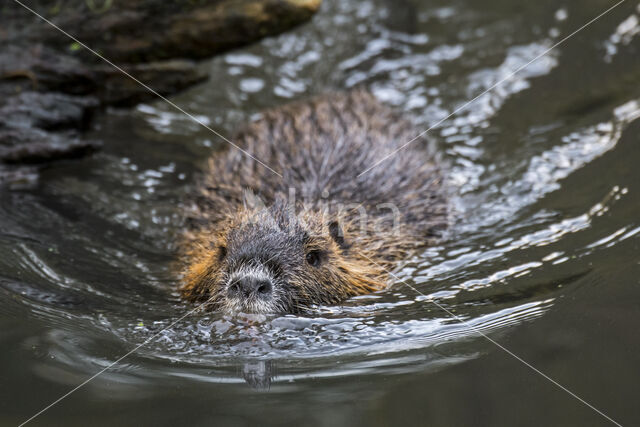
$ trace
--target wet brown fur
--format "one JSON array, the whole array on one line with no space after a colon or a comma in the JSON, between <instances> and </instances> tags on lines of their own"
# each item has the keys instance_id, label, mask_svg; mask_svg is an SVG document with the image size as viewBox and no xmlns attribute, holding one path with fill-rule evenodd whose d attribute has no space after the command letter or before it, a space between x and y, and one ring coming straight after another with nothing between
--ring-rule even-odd
<instances>
[{"instance_id":1,"label":"wet brown fur","mask_svg":"<svg viewBox=\"0 0 640 427\"><path fill-rule=\"evenodd\" d=\"M286 261L272 267L286 279L285 293L272 309L278 311L297 311L311 304L335 304L347 298L383 289L389 281L388 273L399 261L432 242L447 225L447 205L440 168L422 139L415 141L360 177L356 176L417 135L413 127L365 91L357 90L344 94L325 95L303 103L294 103L264 113L235 137L233 142L282 175L282 178L237 149L216 153L209 160L207 171L199 182L197 195L188 209L191 228L185 235L182 257L184 265L181 295L192 301L210 300L219 306L225 307L224 283L227 278L227 252L243 250L237 242L250 242L278 257L280 248L269 243L277 234ZM306 265L304 255L314 250L322 255L321 266ZM393 228L390 210L378 207L382 202L397 206L399 224ZM291 189L295 189L296 203L290 201ZM363 209L368 213L363 222L361 214Z\"/></svg>"}]
</instances>

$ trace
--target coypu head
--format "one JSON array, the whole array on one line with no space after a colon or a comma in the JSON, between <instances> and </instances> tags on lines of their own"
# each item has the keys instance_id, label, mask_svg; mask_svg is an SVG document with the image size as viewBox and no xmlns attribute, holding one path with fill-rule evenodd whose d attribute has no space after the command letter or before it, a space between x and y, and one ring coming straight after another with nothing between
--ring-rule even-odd
<instances>
[{"instance_id":1,"label":"coypu head","mask_svg":"<svg viewBox=\"0 0 640 427\"><path fill-rule=\"evenodd\" d=\"M348 236L344 235L340 221L323 218L323 215L310 212L295 214L284 201L269 208L252 209L246 208L216 223L212 229L203 229L194 240L186 254L188 264L184 274L183 295L192 300L209 301L217 308L228 312L277 313L296 313L313 304L334 304L352 296L364 294L383 288L385 284L379 280L381 270L351 248Z\"/></svg>"}]
</instances>

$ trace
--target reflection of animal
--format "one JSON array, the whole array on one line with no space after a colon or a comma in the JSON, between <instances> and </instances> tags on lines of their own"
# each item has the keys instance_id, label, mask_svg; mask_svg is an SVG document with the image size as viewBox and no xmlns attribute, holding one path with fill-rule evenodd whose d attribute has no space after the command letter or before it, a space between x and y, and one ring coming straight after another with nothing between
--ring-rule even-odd
<instances>
[{"instance_id":1,"label":"reflection of animal","mask_svg":"<svg viewBox=\"0 0 640 427\"><path fill-rule=\"evenodd\" d=\"M185 298L195 301L210 300L216 307L233 312L295 312L311 304L334 304L352 296L364 294L384 288L388 278L385 271L416 249L430 243L447 225L447 201L443 190L440 169L420 140L402 149L368 172L357 175L417 135L409 123L399 118L367 92L357 90L349 93L323 96L304 103L294 103L265 113L237 136L236 141L246 151L278 172L282 178L236 148L214 155L209 161L209 169L199 184L199 192L189 216L194 229L186 233L183 255L185 266L182 293Z\"/></svg>"},{"instance_id":2,"label":"reflection of animal","mask_svg":"<svg viewBox=\"0 0 640 427\"><path fill-rule=\"evenodd\" d=\"M242 374L247 384L252 388L256 390L269 390L272 380L275 376L275 369L272 361L268 360L258 360L251 362L245 362L242 367Z\"/></svg>"}]
</instances>

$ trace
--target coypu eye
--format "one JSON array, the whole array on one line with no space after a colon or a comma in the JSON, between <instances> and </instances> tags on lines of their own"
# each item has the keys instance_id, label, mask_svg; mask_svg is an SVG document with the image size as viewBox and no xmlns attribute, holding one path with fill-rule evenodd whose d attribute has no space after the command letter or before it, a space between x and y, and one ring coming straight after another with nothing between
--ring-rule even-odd
<instances>
[{"instance_id":1,"label":"coypu eye","mask_svg":"<svg viewBox=\"0 0 640 427\"><path fill-rule=\"evenodd\" d=\"M321 261L320 251L310 251L306 256L306 260L308 264L315 267L319 265Z\"/></svg>"},{"instance_id":2,"label":"coypu eye","mask_svg":"<svg viewBox=\"0 0 640 427\"><path fill-rule=\"evenodd\" d=\"M220 246L219 249L219 259L222 260L226 257L227 253L227 248L224 246Z\"/></svg>"}]
</instances>

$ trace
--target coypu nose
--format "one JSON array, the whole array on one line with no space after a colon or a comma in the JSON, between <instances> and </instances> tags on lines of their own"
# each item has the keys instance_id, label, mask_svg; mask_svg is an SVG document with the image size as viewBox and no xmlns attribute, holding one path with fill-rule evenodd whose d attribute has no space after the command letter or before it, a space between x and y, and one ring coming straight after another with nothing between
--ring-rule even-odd
<instances>
[{"instance_id":1,"label":"coypu nose","mask_svg":"<svg viewBox=\"0 0 640 427\"><path fill-rule=\"evenodd\" d=\"M270 281L249 276L245 276L237 280L233 285L229 287L229 291L230 295L239 297L240 296L247 298L252 296L263 297L269 296L272 290L272 285Z\"/></svg>"}]
</instances>

